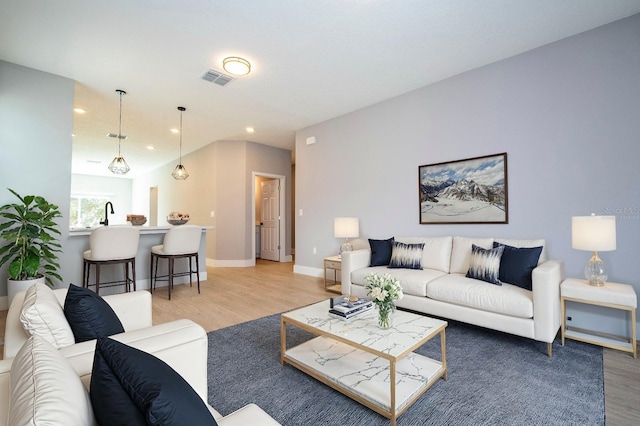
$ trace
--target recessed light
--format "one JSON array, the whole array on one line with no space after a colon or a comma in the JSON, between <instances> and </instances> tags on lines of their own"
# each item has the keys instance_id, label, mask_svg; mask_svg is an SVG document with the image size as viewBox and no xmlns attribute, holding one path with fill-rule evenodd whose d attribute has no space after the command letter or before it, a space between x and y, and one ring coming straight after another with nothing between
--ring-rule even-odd
<instances>
[{"instance_id":1,"label":"recessed light","mask_svg":"<svg viewBox=\"0 0 640 426\"><path fill-rule=\"evenodd\" d=\"M82 108L76 107L75 109L74 107L74 112L81 114L87 113L86 112L86 110Z\"/></svg>"},{"instance_id":2,"label":"recessed light","mask_svg":"<svg viewBox=\"0 0 640 426\"><path fill-rule=\"evenodd\" d=\"M223 60L223 68L228 72L234 75L246 75L250 73L251 69L251 64L245 59L240 57L232 56L233 57L228 57Z\"/></svg>"},{"instance_id":3,"label":"recessed light","mask_svg":"<svg viewBox=\"0 0 640 426\"><path fill-rule=\"evenodd\" d=\"M246 130L249 133L254 133L255 131L256 130L252 127L246 127L245 131Z\"/></svg>"},{"instance_id":4,"label":"recessed light","mask_svg":"<svg viewBox=\"0 0 640 426\"><path fill-rule=\"evenodd\" d=\"M149 145L145 147L149 150L155 150L155 146L151 145Z\"/></svg>"},{"instance_id":5,"label":"recessed light","mask_svg":"<svg viewBox=\"0 0 640 426\"><path fill-rule=\"evenodd\" d=\"M179 133L179 129L175 128L171 128L170 131L175 134Z\"/></svg>"}]
</instances>

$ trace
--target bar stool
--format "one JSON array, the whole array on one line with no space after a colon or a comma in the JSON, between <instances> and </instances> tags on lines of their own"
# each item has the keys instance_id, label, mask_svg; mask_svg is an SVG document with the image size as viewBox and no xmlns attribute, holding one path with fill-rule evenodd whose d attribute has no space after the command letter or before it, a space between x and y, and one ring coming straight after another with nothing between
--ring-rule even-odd
<instances>
[{"instance_id":1,"label":"bar stool","mask_svg":"<svg viewBox=\"0 0 640 426\"><path fill-rule=\"evenodd\" d=\"M181 225L171 228L165 235L162 245L152 246L151 251L150 276L152 280L151 287L151 292L153 292L157 281L168 281L168 297L171 301L171 294L173 286L173 281L175 277L184 276L189 275L190 285L192 287L192 274L196 272L198 288L198 293L200 294L199 264L198 253L200 245L202 229L200 226L192 225ZM176 273L174 269L174 260L180 258L188 258L188 271ZM168 274L158 276L157 272L159 259L168 259ZM192 261L195 257L196 269L193 271Z\"/></svg>"},{"instance_id":2,"label":"bar stool","mask_svg":"<svg viewBox=\"0 0 640 426\"><path fill-rule=\"evenodd\" d=\"M111 281L102 283L102 287L107 287L124 284L126 292L129 292L131 284L133 284L133 290L136 291L136 282L135 259L138 250L139 238L139 229L129 225L113 225L96 228L92 231L89 238L89 243L90 249L84 252L83 275L83 287L88 288L91 265L95 265L95 291L98 295L101 284L100 281L100 271L102 265L120 264L124 264L124 280ZM130 274L130 266L133 273Z\"/></svg>"}]
</instances>

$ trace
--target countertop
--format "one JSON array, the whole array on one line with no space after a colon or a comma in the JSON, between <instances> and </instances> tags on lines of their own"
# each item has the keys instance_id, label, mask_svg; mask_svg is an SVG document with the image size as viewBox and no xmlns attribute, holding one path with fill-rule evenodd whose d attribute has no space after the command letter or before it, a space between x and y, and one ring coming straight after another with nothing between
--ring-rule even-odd
<instances>
[{"instance_id":1,"label":"countertop","mask_svg":"<svg viewBox=\"0 0 640 426\"><path fill-rule=\"evenodd\" d=\"M164 226L136 226L140 231L140 235L149 234L161 234L166 233L170 229L176 226L173 225L168 225ZM91 234L91 231L98 227L94 227L90 228L69 228L69 237L80 236L87 236ZM202 231L205 231L209 229L214 229L214 226L202 226ZM123 225L112 225L115 226L125 226Z\"/></svg>"}]
</instances>

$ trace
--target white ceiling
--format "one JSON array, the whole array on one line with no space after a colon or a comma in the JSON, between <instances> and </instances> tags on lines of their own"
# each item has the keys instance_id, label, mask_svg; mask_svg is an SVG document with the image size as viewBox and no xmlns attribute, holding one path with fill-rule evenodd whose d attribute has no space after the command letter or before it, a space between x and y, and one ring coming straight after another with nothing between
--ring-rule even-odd
<instances>
[{"instance_id":1,"label":"white ceiling","mask_svg":"<svg viewBox=\"0 0 640 426\"><path fill-rule=\"evenodd\" d=\"M122 153L133 170L125 177L133 177L163 164L177 162L179 137L168 130L179 125L177 106L184 106L183 155L217 140L247 140L293 150L295 132L300 129L407 92L429 84L640 12L640 0L243 0L91 0L44 1L0 0L0 59L76 80L75 106L87 109L87 114L74 116L73 172L110 175L106 167L117 152L117 140L105 136L118 131L118 88L128 92L123 98L123 134L130 137L122 143ZM221 88L200 78L210 68L221 70L222 58L235 54L252 61L253 71ZM257 129L253 135L245 131L247 125ZM102 161L98 165L86 160Z\"/></svg>"}]
</instances>

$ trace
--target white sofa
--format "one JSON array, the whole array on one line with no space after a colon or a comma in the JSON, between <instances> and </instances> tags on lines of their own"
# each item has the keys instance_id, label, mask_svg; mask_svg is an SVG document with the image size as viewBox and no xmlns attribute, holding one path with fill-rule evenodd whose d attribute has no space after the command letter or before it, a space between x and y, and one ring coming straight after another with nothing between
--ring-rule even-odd
<instances>
[{"instance_id":1,"label":"white sofa","mask_svg":"<svg viewBox=\"0 0 640 426\"><path fill-rule=\"evenodd\" d=\"M152 327L152 303L151 294L145 290L102 297L112 308L122 323L125 332L111 336L113 339L151 354L167 363L188 382L205 403L207 402L207 368L208 342L205 330L193 321L184 319L158 325ZM25 331L20 320L20 313L26 292L20 292L14 298L7 314L5 336L4 359L0 361L0 426L6 425L9 411L10 387L10 373L13 359L29 336ZM76 372L87 389L89 389L96 341L92 340L60 348L59 352L64 356ZM224 417L207 404L219 425L277 425L278 423L256 405L250 404ZM67 289L55 289L54 293L63 307Z\"/></svg>"},{"instance_id":2,"label":"white sofa","mask_svg":"<svg viewBox=\"0 0 640 426\"><path fill-rule=\"evenodd\" d=\"M528 240L455 237L416 237L396 238L395 241L408 244L425 243L421 260L421 269L392 269L385 266L370 266L371 249L362 249L342 254L342 294L367 297L365 277L372 273L389 274L399 279L405 296L396 303L398 307L493 329L547 343L548 356L552 356L552 344L560 327L560 284L564 278L564 262L559 260L548 260L544 240ZM543 247L537 266L532 272L532 291L505 282L501 286L466 277L471 257L472 244L489 250L495 242L515 247Z\"/></svg>"}]
</instances>

